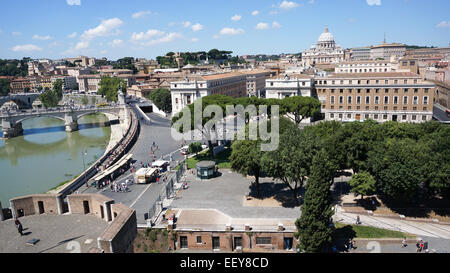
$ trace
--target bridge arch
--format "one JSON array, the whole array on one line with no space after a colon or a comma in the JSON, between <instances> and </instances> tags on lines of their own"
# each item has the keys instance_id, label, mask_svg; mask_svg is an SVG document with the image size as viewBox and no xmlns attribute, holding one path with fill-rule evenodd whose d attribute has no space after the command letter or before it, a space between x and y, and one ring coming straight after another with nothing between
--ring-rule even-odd
<instances>
[{"instance_id":1,"label":"bridge arch","mask_svg":"<svg viewBox=\"0 0 450 273\"><path fill-rule=\"evenodd\" d=\"M90 115L93 114L97 114L102 113L100 114L105 114L105 113L113 115L119 118L120 120L120 116L119 112L107 110L95 110L91 111L85 112L81 114L76 116L78 120L84 116Z\"/></svg>"},{"instance_id":2,"label":"bridge arch","mask_svg":"<svg viewBox=\"0 0 450 273\"><path fill-rule=\"evenodd\" d=\"M46 117L51 118L58 119L64 122L65 122L65 120L63 116L62 117L60 116L49 114L45 114L45 113L41 115L33 115L27 116L21 119L15 121L15 123L21 123L26 120L35 118Z\"/></svg>"}]
</instances>

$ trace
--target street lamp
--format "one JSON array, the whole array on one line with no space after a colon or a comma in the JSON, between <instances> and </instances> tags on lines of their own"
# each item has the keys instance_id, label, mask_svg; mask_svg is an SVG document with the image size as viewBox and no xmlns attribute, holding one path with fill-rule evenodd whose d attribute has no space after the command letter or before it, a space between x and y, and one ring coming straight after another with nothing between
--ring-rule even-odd
<instances>
[{"instance_id":1,"label":"street lamp","mask_svg":"<svg viewBox=\"0 0 450 273\"><path fill-rule=\"evenodd\" d=\"M87 155L87 149L83 150L85 151L81 151L82 158L83 162L83 167L84 179L86 179L86 177L85 170L86 172L85 160L84 156ZM86 186L89 187L87 180L86 182Z\"/></svg>"}]
</instances>

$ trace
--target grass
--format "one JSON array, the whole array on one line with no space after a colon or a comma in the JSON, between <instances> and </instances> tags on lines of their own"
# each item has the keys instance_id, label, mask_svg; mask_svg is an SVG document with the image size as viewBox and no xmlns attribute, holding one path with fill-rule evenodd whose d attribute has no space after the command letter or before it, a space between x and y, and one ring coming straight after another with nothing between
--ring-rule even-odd
<instances>
[{"instance_id":1,"label":"grass","mask_svg":"<svg viewBox=\"0 0 450 273\"><path fill-rule=\"evenodd\" d=\"M347 225L340 223L335 223L336 230L335 235L336 237L347 238L406 238L415 238L415 236L411 234L395 231L366 226L356 225Z\"/></svg>"},{"instance_id":2,"label":"grass","mask_svg":"<svg viewBox=\"0 0 450 273\"><path fill-rule=\"evenodd\" d=\"M229 158L231 154L231 150L232 149L228 148L223 151L215 156L214 160L216 164L217 164L219 168L223 168L227 169L231 168L231 164L230 163ZM203 152L198 154L198 155L193 157L186 160L188 167L188 169L192 169L196 168L196 164L201 161L207 160L211 160L209 154L209 150L207 150Z\"/></svg>"}]
</instances>

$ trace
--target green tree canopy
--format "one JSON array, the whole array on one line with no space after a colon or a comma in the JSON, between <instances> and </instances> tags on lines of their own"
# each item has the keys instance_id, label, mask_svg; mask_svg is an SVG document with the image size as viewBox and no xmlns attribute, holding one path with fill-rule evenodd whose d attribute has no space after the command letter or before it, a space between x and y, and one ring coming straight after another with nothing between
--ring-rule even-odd
<instances>
[{"instance_id":1,"label":"green tree canopy","mask_svg":"<svg viewBox=\"0 0 450 273\"><path fill-rule=\"evenodd\" d=\"M197 156L198 152L202 151L202 144L199 142L192 142L194 143L190 143L188 147L188 152L191 154L195 153Z\"/></svg>"},{"instance_id":2,"label":"green tree canopy","mask_svg":"<svg viewBox=\"0 0 450 273\"><path fill-rule=\"evenodd\" d=\"M281 102L284 106L286 110L289 114L293 115L293 120L296 124L300 124L303 119L317 116L320 112L321 107L321 103L316 99L311 97L295 96L284 98Z\"/></svg>"},{"instance_id":3,"label":"green tree canopy","mask_svg":"<svg viewBox=\"0 0 450 273\"><path fill-rule=\"evenodd\" d=\"M9 94L10 90L10 83L8 79L0 79L0 96L7 96Z\"/></svg>"},{"instance_id":4,"label":"green tree canopy","mask_svg":"<svg viewBox=\"0 0 450 273\"><path fill-rule=\"evenodd\" d=\"M105 98L109 101L117 102L118 100L118 92L119 88L121 89L123 93L126 93L126 82L116 77L110 77L106 76L101 78L101 80L99 84L100 88L99 87L98 94L107 97Z\"/></svg>"},{"instance_id":5,"label":"green tree canopy","mask_svg":"<svg viewBox=\"0 0 450 273\"><path fill-rule=\"evenodd\" d=\"M151 92L148 97L159 109L167 113L168 112L172 111L172 107L171 94L169 90L164 88L157 88L157 89Z\"/></svg>"},{"instance_id":6,"label":"green tree canopy","mask_svg":"<svg viewBox=\"0 0 450 273\"><path fill-rule=\"evenodd\" d=\"M365 196L367 196L372 195L376 193L376 183L374 178L367 172L363 171L361 172L353 175L351 180L349 181L349 185L352 187L351 192L355 193L357 195L361 195L361 200Z\"/></svg>"}]
</instances>

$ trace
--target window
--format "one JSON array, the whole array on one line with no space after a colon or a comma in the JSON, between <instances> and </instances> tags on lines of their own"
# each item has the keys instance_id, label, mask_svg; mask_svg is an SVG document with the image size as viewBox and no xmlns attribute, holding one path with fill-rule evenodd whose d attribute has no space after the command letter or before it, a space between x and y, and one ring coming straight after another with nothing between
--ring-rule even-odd
<instances>
[{"instance_id":1,"label":"window","mask_svg":"<svg viewBox=\"0 0 450 273\"><path fill-rule=\"evenodd\" d=\"M379 104L379 96L375 96L375 102L373 103L378 104Z\"/></svg>"},{"instance_id":2,"label":"window","mask_svg":"<svg viewBox=\"0 0 450 273\"><path fill-rule=\"evenodd\" d=\"M379 80L376 80L376 84L379 84Z\"/></svg>"},{"instance_id":3,"label":"window","mask_svg":"<svg viewBox=\"0 0 450 273\"><path fill-rule=\"evenodd\" d=\"M384 104L388 104L389 102L389 98L390 97L386 96L384 98Z\"/></svg>"},{"instance_id":4,"label":"window","mask_svg":"<svg viewBox=\"0 0 450 273\"><path fill-rule=\"evenodd\" d=\"M395 88L394 91L394 93L398 93L398 88Z\"/></svg>"},{"instance_id":5,"label":"window","mask_svg":"<svg viewBox=\"0 0 450 273\"><path fill-rule=\"evenodd\" d=\"M398 97L396 96L394 96L394 104L398 104Z\"/></svg>"},{"instance_id":6,"label":"window","mask_svg":"<svg viewBox=\"0 0 450 273\"><path fill-rule=\"evenodd\" d=\"M271 239L273 238L269 237L256 237L256 244L271 244Z\"/></svg>"},{"instance_id":7,"label":"window","mask_svg":"<svg viewBox=\"0 0 450 273\"><path fill-rule=\"evenodd\" d=\"M361 89L357 89L357 92L358 94L361 93Z\"/></svg>"},{"instance_id":8,"label":"window","mask_svg":"<svg viewBox=\"0 0 450 273\"><path fill-rule=\"evenodd\" d=\"M415 96L413 98L413 104L418 104L418 98L419 97Z\"/></svg>"},{"instance_id":9,"label":"window","mask_svg":"<svg viewBox=\"0 0 450 273\"><path fill-rule=\"evenodd\" d=\"M342 119L343 117L343 115L341 114L339 114L339 119Z\"/></svg>"},{"instance_id":10,"label":"window","mask_svg":"<svg viewBox=\"0 0 450 273\"><path fill-rule=\"evenodd\" d=\"M374 118L375 120L378 119L378 114L374 114Z\"/></svg>"},{"instance_id":11,"label":"window","mask_svg":"<svg viewBox=\"0 0 450 273\"><path fill-rule=\"evenodd\" d=\"M375 89L375 93L379 93L379 89Z\"/></svg>"},{"instance_id":12,"label":"window","mask_svg":"<svg viewBox=\"0 0 450 273\"><path fill-rule=\"evenodd\" d=\"M384 114L383 117L383 118L385 121L388 117L388 115Z\"/></svg>"},{"instance_id":13,"label":"window","mask_svg":"<svg viewBox=\"0 0 450 273\"><path fill-rule=\"evenodd\" d=\"M348 110L352 110L352 107L350 106L348 106Z\"/></svg>"},{"instance_id":14,"label":"window","mask_svg":"<svg viewBox=\"0 0 450 273\"><path fill-rule=\"evenodd\" d=\"M344 89L340 89L340 93L343 93Z\"/></svg>"},{"instance_id":15,"label":"window","mask_svg":"<svg viewBox=\"0 0 450 273\"><path fill-rule=\"evenodd\" d=\"M352 96L349 96L348 99L348 104L352 104Z\"/></svg>"},{"instance_id":16,"label":"window","mask_svg":"<svg viewBox=\"0 0 450 273\"><path fill-rule=\"evenodd\" d=\"M334 89L331 89L331 93L334 93Z\"/></svg>"},{"instance_id":17,"label":"window","mask_svg":"<svg viewBox=\"0 0 450 273\"><path fill-rule=\"evenodd\" d=\"M418 88L414 89L414 93L418 93L418 89L416 89Z\"/></svg>"},{"instance_id":18,"label":"window","mask_svg":"<svg viewBox=\"0 0 450 273\"><path fill-rule=\"evenodd\" d=\"M350 119L352 118L352 114L347 114L347 118Z\"/></svg>"},{"instance_id":19,"label":"window","mask_svg":"<svg viewBox=\"0 0 450 273\"><path fill-rule=\"evenodd\" d=\"M429 90L427 87L425 90L424 88L424 93L426 93L427 94Z\"/></svg>"},{"instance_id":20,"label":"window","mask_svg":"<svg viewBox=\"0 0 450 273\"><path fill-rule=\"evenodd\" d=\"M370 89L366 89L366 93L370 93Z\"/></svg>"},{"instance_id":21,"label":"window","mask_svg":"<svg viewBox=\"0 0 450 273\"><path fill-rule=\"evenodd\" d=\"M365 119L369 119L370 118L369 114L365 114Z\"/></svg>"},{"instance_id":22,"label":"window","mask_svg":"<svg viewBox=\"0 0 450 273\"><path fill-rule=\"evenodd\" d=\"M370 104L370 98L371 97L367 96L366 95L365 104Z\"/></svg>"},{"instance_id":23,"label":"window","mask_svg":"<svg viewBox=\"0 0 450 273\"><path fill-rule=\"evenodd\" d=\"M330 114L330 118L334 118L334 114Z\"/></svg>"},{"instance_id":24,"label":"window","mask_svg":"<svg viewBox=\"0 0 450 273\"><path fill-rule=\"evenodd\" d=\"M408 98L409 97L405 96L403 98L403 104L408 104Z\"/></svg>"},{"instance_id":25,"label":"window","mask_svg":"<svg viewBox=\"0 0 450 273\"><path fill-rule=\"evenodd\" d=\"M272 82L271 81L270 86L273 86L274 83Z\"/></svg>"},{"instance_id":26,"label":"window","mask_svg":"<svg viewBox=\"0 0 450 273\"><path fill-rule=\"evenodd\" d=\"M343 104L343 100L344 102L343 97L344 96L340 96L339 99L339 103L342 104Z\"/></svg>"},{"instance_id":27,"label":"window","mask_svg":"<svg viewBox=\"0 0 450 273\"><path fill-rule=\"evenodd\" d=\"M424 96L423 99L423 104L427 105L428 103L428 96Z\"/></svg>"},{"instance_id":28,"label":"window","mask_svg":"<svg viewBox=\"0 0 450 273\"><path fill-rule=\"evenodd\" d=\"M197 237L197 244L202 244L202 240L201 236L197 236L196 239Z\"/></svg>"},{"instance_id":29,"label":"window","mask_svg":"<svg viewBox=\"0 0 450 273\"><path fill-rule=\"evenodd\" d=\"M359 96L357 96L357 104L361 104L361 97Z\"/></svg>"},{"instance_id":30,"label":"window","mask_svg":"<svg viewBox=\"0 0 450 273\"><path fill-rule=\"evenodd\" d=\"M404 90L404 93L408 93L408 89L406 87Z\"/></svg>"},{"instance_id":31,"label":"window","mask_svg":"<svg viewBox=\"0 0 450 273\"><path fill-rule=\"evenodd\" d=\"M388 80L385 80L385 84L388 84Z\"/></svg>"},{"instance_id":32,"label":"window","mask_svg":"<svg viewBox=\"0 0 450 273\"><path fill-rule=\"evenodd\" d=\"M416 120L417 116L416 115L412 115L412 120Z\"/></svg>"},{"instance_id":33,"label":"window","mask_svg":"<svg viewBox=\"0 0 450 273\"><path fill-rule=\"evenodd\" d=\"M424 114L422 117L423 122L424 121L428 120L427 119L427 118Z\"/></svg>"},{"instance_id":34,"label":"window","mask_svg":"<svg viewBox=\"0 0 450 273\"><path fill-rule=\"evenodd\" d=\"M394 84L397 84L398 82L398 80L394 80Z\"/></svg>"},{"instance_id":35,"label":"window","mask_svg":"<svg viewBox=\"0 0 450 273\"><path fill-rule=\"evenodd\" d=\"M404 81L404 84L407 84L408 82L408 80L406 78Z\"/></svg>"},{"instance_id":36,"label":"window","mask_svg":"<svg viewBox=\"0 0 450 273\"><path fill-rule=\"evenodd\" d=\"M178 98L175 99L177 105L179 102Z\"/></svg>"},{"instance_id":37,"label":"window","mask_svg":"<svg viewBox=\"0 0 450 273\"><path fill-rule=\"evenodd\" d=\"M406 120L407 119L407 115L402 115L402 120Z\"/></svg>"},{"instance_id":38,"label":"window","mask_svg":"<svg viewBox=\"0 0 450 273\"><path fill-rule=\"evenodd\" d=\"M332 104L336 103L335 102L334 96L331 96L330 99L330 103Z\"/></svg>"}]
</instances>

